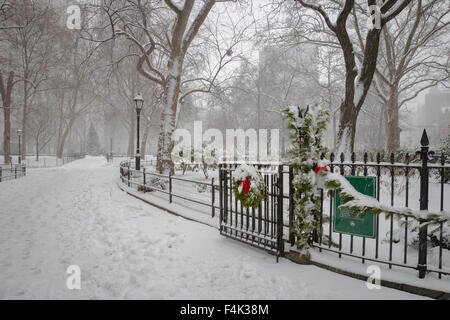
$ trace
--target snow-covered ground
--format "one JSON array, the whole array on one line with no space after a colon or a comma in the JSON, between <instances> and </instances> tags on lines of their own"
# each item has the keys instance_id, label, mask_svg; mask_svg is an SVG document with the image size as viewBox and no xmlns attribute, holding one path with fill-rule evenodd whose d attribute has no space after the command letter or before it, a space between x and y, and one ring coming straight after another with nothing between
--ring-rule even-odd
<instances>
[{"instance_id":1,"label":"snow-covered ground","mask_svg":"<svg viewBox=\"0 0 450 320\"><path fill-rule=\"evenodd\" d=\"M126 194L117 187L118 168L106 164L105 158L85 158L57 168L30 169L24 179L7 181L0 184L0 299L46 298L65 299L143 298L156 299L419 299L424 298L391 289L368 290L365 282L340 275L312 266L297 265L283 258L277 265L274 257L262 251L220 236L217 229L178 217L148 205ZM66 269L71 265L78 265L81 269L81 290L68 290L66 286Z\"/></svg>"}]
</instances>

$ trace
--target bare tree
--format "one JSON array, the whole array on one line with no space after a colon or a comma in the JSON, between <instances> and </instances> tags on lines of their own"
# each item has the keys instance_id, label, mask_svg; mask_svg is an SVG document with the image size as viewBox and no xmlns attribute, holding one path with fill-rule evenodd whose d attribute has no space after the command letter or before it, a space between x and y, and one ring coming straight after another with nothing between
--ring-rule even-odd
<instances>
[{"instance_id":1,"label":"bare tree","mask_svg":"<svg viewBox=\"0 0 450 320\"><path fill-rule=\"evenodd\" d=\"M73 40L72 45L64 46L61 60L53 81L58 83L58 90L55 91L57 101L59 118L58 122L57 147L57 158L62 159L64 152L64 147L67 139L76 120L90 109L98 97L101 85L99 74L100 68L95 66L96 56L94 55L96 46L79 38L68 38Z\"/></svg>"},{"instance_id":2,"label":"bare tree","mask_svg":"<svg viewBox=\"0 0 450 320\"><path fill-rule=\"evenodd\" d=\"M382 54L376 70L375 87L382 104L386 106L387 147L390 152L395 151L400 148L399 110L408 102L414 99L423 91L440 83L448 81L450 77L449 68L449 48L447 38L448 33L450 8L445 0L430 0L426 1L418 0L403 14L395 19L395 23L384 28L382 35Z\"/></svg>"},{"instance_id":3,"label":"bare tree","mask_svg":"<svg viewBox=\"0 0 450 320\"><path fill-rule=\"evenodd\" d=\"M21 149L22 160L26 155L28 126L29 104L31 97L42 83L47 79L47 70L52 44L51 40L55 37L53 28L56 24L55 19L55 15L50 5L39 1L19 0L11 4L11 10L13 13L10 20L22 28L17 28L2 30L6 39L10 44L10 49L16 53L17 59L16 63L18 71L16 73L17 78L21 80L23 84L22 89L22 119L21 123L23 142Z\"/></svg>"},{"instance_id":4,"label":"bare tree","mask_svg":"<svg viewBox=\"0 0 450 320\"><path fill-rule=\"evenodd\" d=\"M4 123L3 142L4 158L4 162L9 165L11 154L10 148L11 128L11 103L12 91L15 83L14 80L14 72L10 70L7 80L6 80L2 72L0 70L0 92L2 100L3 115ZM5 86L5 80L7 81Z\"/></svg>"},{"instance_id":5,"label":"bare tree","mask_svg":"<svg viewBox=\"0 0 450 320\"><path fill-rule=\"evenodd\" d=\"M33 97L33 101L30 105L30 115L29 120L27 123L30 135L34 141L34 150L36 158L36 161L39 161L39 156L41 152L53 139L56 133L56 128L55 124L57 119L54 115L54 109L51 104L51 90L42 90Z\"/></svg>"},{"instance_id":6,"label":"bare tree","mask_svg":"<svg viewBox=\"0 0 450 320\"><path fill-rule=\"evenodd\" d=\"M174 144L171 137L176 125L176 120L179 109L179 99L184 98L187 94L180 95L182 85L183 69L188 50L215 3L226 1L209 0L203 1L199 7L195 6L193 1L182 1L164 0L165 6L161 6L160 1L144 0L136 1L112 1L100 8L107 16L112 32L112 37L124 37L136 46L138 60L136 66L138 71L148 80L160 85L163 90L161 120L157 157L158 161L157 168L159 172L173 171L173 163L171 159L171 153ZM165 58L161 68L156 67L157 54L163 54ZM189 94L199 91L197 90L190 90Z\"/></svg>"},{"instance_id":7,"label":"bare tree","mask_svg":"<svg viewBox=\"0 0 450 320\"><path fill-rule=\"evenodd\" d=\"M367 8L379 8L380 13L379 18L379 26L368 28L367 33L363 42L363 55L360 63L358 63L354 42L349 34L348 25L349 18L355 7L355 0L346 0L341 8L340 3L333 9L338 10L336 21L331 21L331 16L323 6L324 3L330 5L335 5L336 1L320 1L313 3L303 0L295 0L304 7L313 10L320 19L320 24L325 26L336 37L343 52L346 72L345 79L345 96L340 108L340 123L338 133L338 151L347 152L353 151L354 146L356 123L358 115L364 102L373 79L376 69L381 33L386 24L400 14L411 2L411 0L386 0L381 7L377 7L377 0L366 0ZM376 14L376 10L372 10L371 15ZM329 12L333 12L331 8ZM367 20L363 21L367 24Z\"/></svg>"}]
</instances>

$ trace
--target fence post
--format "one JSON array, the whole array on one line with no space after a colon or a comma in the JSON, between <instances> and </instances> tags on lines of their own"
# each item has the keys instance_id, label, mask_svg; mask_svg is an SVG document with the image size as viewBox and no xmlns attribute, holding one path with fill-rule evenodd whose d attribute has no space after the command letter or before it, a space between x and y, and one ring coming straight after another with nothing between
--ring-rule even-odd
<instances>
[{"instance_id":1,"label":"fence post","mask_svg":"<svg viewBox=\"0 0 450 320\"><path fill-rule=\"evenodd\" d=\"M172 175L170 170L169 173L169 203L172 203Z\"/></svg>"},{"instance_id":2,"label":"fence post","mask_svg":"<svg viewBox=\"0 0 450 320\"><path fill-rule=\"evenodd\" d=\"M294 196L293 185L293 169L290 165L289 170L289 242L291 246L294 246L295 242L295 238L293 230L294 218L294 207L293 200Z\"/></svg>"},{"instance_id":3,"label":"fence post","mask_svg":"<svg viewBox=\"0 0 450 320\"><path fill-rule=\"evenodd\" d=\"M212 204L211 202L212 210L212 216L214 219L215 215L215 209L214 205L215 201L215 191L214 182L214 178L212 178L211 180L211 184L212 200Z\"/></svg>"},{"instance_id":4,"label":"fence post","mask_svg":"<svg viewBox=\"0 0 450 320\"><path fill-rule=\"evenodd\" d=\"M14 169L15 179L17 179L17 166L15 166Z\"/></svg>"},{"instance_id":5,"label":"fence post","mask_svg":"<svg viewBox=\"0 0 450 320\"><path fill-rule=\"evenodd\" d=\"M144 190L143 190L145 193L146 179L146 171L144 166L143 171L143 180Z\"/></svg>"},{"instance_id":6,"label":"fence post","mask_svg":"<svg viewBox=\"0 0 450 320\"><path fill-rule=\"evenodd\" d=\"M0 167L0 182L2 182L2 167Z\"/></svg>"},{"instance_id":7,"label":"fence post","mask_svg":"<svg viewBox=\"0 0 450 320\"><path fill-rule=\"evenodd\" d=\"M221 226L223 214L223 187L222 183L223 179L222 174L223 174L222 169L222 164L219 164L219 228L221 232Z\"/></svg>"},{"instance_id":8,"label":"fence post","mask_svg":"<svg viewBox=\"0 0 450 320\"><path fill-rule=\"evenodd\" d=\"M421 154L420 155L422 162L420 173L420 210L428 210L428 197L429 175L428 165L429 145L429 141L425 128L420 142L421 144L421 151L417 151L417 154ZM426 274L427 268L427 226L423 226L425 227L420 227L419 234L419 245L418 262L419 278L424 278ZM424 224L425 220L419 220L420 224Z\"/></svg>"},{"instance_id":9,"label":"fence post","mask_svg":"<svg viewBox=\"0 0 450 320\"><path fill-rule=\"evenodd\" d=\"M128 163L127 179L128 177L128 187L130 187L130 166Z\"/></svg>"},{"instance_id":10,"label":"fence post","mask_svg":"<svg viewBox=\"0 0 450 320\"><path fill-rule=\"evenodd\" d=\"M283 254L284 253L283 230L283 201L284 197L283 184L283 166L281 163L278 168L278 186L277 213L277 240L278 248L277 263L278 261L278 256Z\"/></svg>"}]
</instances>

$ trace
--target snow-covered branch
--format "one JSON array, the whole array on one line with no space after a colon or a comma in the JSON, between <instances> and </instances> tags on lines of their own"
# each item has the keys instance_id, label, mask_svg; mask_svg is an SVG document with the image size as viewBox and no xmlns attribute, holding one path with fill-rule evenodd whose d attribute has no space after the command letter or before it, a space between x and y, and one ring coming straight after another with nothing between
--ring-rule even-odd
<instances>
[{"instance_id":1,"label":"snow-covered branch","mask_svg":"<svg viewBox=\"0 0 450 320\"><path fill-rule=\"evenodd\" d=\"M298 2L303 6L307 8L311 9L317 12L322 16L325 21L327 25L331 30L335 30L335 25L330 19L328 15L323 8L319 5L309 3L303 0L295 0Z\"/></svg>"},{"instance_id":2,"label":"snow-covered branch","mask_svg":"<svg viewBox=\"0 0 450 320\"><path fill-rule=\"evenodd\" d=\"M382 26L394 18L404 10L411 2L411 0L388 0L381 8L381 12L382 16L381 23Z\"/></svg>"},{"instance_id":3,"label":"snow-covered branch","mask_svg":"<svg viewBox=\"0 0 450 320\"><path fill-rule=\"evenodd\" d=\"M178 2L171 0L165 0L165 2L169 8L175 12L177 14L182 14L180 13L184 10L185 4L185 0L182 0ZM191 0L187 0L189 1Z\"/></svg>"},{"instance_id":4,"label":"snow-covered branch","mask_svg":"<svg viewBox=\"0 0 450 320\"><path fill-rule=\"evenodd\" d=\"M182 48L183 52L186 52L190 45L192 41L195 37L198 32L201 25L202 25L215 3L215 0L206 0L203 6L198 14L185 34L183 38L182 44Z\"/></svg>"}]
</instances>

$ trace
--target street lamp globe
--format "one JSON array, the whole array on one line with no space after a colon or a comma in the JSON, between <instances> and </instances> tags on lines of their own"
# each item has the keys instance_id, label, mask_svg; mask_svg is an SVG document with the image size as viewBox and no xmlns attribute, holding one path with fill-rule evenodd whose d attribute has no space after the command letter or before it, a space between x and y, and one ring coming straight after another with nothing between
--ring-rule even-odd
<instances>
[{"instance_id":1,"label":"street lamp globe","mask_svg":"<svg viewBox=\"0 0 450 320\"><path fill-rule=\"evenodd\" d=\"M144 100L140 93L138 93L138 94L134 99L136 107L136 111L138 112L141 111L141 110L143 106Z\"/></svg>"},{"instance_id":2,"label":"street lamp globe","mask_svg":"<svg viewBox=\"0 0 450 320\"><path fill-rule=\"evenodd\" d=\"M19 129L17 131L18 136L20 137L22 133L22 131L23 130Z\"/></svg>"}]
</instances>

